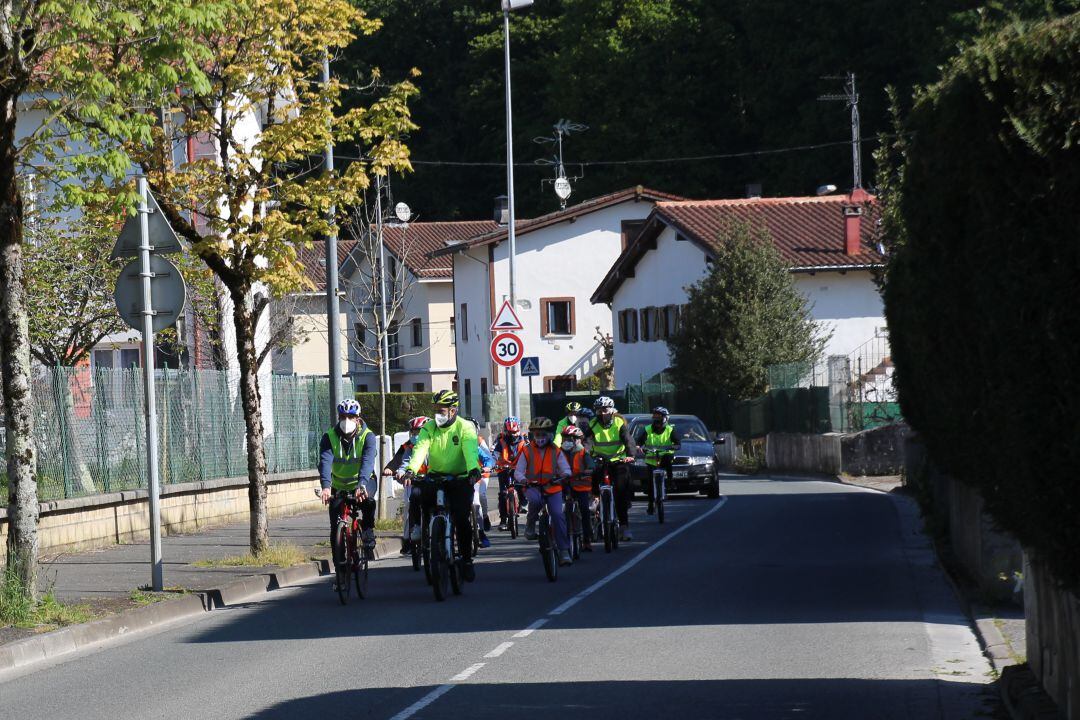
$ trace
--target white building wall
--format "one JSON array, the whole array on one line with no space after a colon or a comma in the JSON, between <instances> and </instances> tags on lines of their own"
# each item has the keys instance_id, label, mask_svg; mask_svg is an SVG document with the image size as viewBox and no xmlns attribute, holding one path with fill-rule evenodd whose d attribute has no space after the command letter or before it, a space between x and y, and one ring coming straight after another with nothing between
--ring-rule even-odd
<instances>
[{"instance_id":1,"label":"white building wall","mask_svg":"<svg viewBox=\"0 0 1080 720\"><path fill-rule=\"evenodd\" d=\"M882 300L869 270L842 272L797 273L794 277L796 287L807 297L811 305L811 313L823 330L832 330L832 336L825 348L825 355L847 355L877 335L886 327Z\"/></svg>"},{"instance_id":2,"label":"white building wall","mask_svg":"<svg viewBox=\"0 0 1080 720\"><path fill-rule=\"evenodd\" d=\"M453 285L453 314L456 330L456 352L458 392L464 394L467 380L473 399L470 404L474 414L478 415L479 399L485 378L489 393L493 391L495 383L491 379L491 364L488 353L491 336L490 291L488 269L489 248L485 246L466 250L453 255L454 280ZM467 307L467 314L462 312L463 305Z\"/></svg>"}]
</instances>

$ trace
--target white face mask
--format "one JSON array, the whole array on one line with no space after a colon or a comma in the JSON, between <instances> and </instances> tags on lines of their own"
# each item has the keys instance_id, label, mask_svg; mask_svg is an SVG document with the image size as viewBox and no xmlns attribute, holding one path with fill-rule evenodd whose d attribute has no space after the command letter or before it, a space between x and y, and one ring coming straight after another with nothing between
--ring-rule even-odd
<instances>
[{"instance_id":1,"label":"white face mask","mask_svg":"<svg viewBox=\"0 0 1080 720\"><path fill-rule=\"evenodd\" d=\"M550 437L546 435L538 435L533 437L533 443L539 447L543 447L547 445L550 441Z\"/></svg>"},{"instance_id":2,"label":"white face mask","mask_svg":"<svg viewBox=\"0 0 1080 720\"><path fill-rule=\"evenodd\" d=\"M562 449L567 452L571 452L574 451L576 445L574 441L566 441L562 443Z\"/></svg>"},{"instance_id":3,"label":"white face mask","mask_svg":"<svg viewBox=\"0 0 1080 720\"><path fill-rule=\"evenodd\" d=\"M439 427L444 427L451 422L451 417L449 413L437 413L434 417L435 421Z\"/></svg>"},{"instance_id":4,"label":"white face mask","mask_svg":"<svg viewBox=\"0 0 1080 720\"><path fill-rule=\"evenodd\" d=\"M338 426L342 433L346 435L352 435L358 429L358 424L356 420L349 418L340 419Z\"/></svg>"},{"instance_id":5,"label":"white face mask","mask_svg":"<svg viewBox=\"0 0 1080 720\"><path fill-rule=\"evenodd\" d=\"M567 419L570 425L571 424L576 424L578 421L578 416L574 414L570 414Z\"/></svg>"}]
</instances>

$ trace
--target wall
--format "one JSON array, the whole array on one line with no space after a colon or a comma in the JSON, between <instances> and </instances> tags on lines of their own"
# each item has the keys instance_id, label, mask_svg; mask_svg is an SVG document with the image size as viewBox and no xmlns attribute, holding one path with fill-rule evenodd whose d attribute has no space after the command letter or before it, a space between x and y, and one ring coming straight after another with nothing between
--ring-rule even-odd
<instances>
[{"instance_id":1,"label":"wall","mask_svg":"<svg viewBox=\"0 0 1080 720\"><path fill-rule=\"evenodd\" d=\"M901 423L896 423L842 436L841 446L842 472L857 476L872 476L899 475L904 469L904 441L908 434L908 425Z\"/></svg>"},{"instance_id":2,"label":"wall","mask_svg":"<svg viewBox=\"0 0 1080 720\"><path fill-rule=\"evenodd\" d=\"M147 493L144 489L41 503L41 515L38 528L40 551L43 555L105 547L113 544L145 541L149 536L149 518ZM160 512L163 534L190 533L203 528L248 520L248 480L244 477L162 486ZM319 485L317 474L306 471L268 476L267 502L271 518L320 509L322 504L312 491ZM0 544L7 542L7 510L0 507Z\"/></svg>"},{"instance_id":3,"label":"wall","mask_svg":"<svg viewBox=\"0 0 1080 720\"><path fill-rule=\"evenodd\" d=\"M277 372L326 376L329 371L329 347L327 329L326 299L322 293L295 297L295 306L292 310L295 326L304 341L292 347L273 352L273 370ZM349 316L342 311L339 315L339 354L341 358L342 368L346 368L348 359L348 340Z\"/></svg>"},{"instance_id":4,"label":"wall","mask_svg":"<svg viewBox=\"0 0 1080 720\"><path fill-rule=\"evenodd\" d=\"M479 418L481 379L487 377L489 392L493 391L495 386L506 380L502 371L494 381L491 376L491 363L488 352L491 335L489 328L491 323L489 277L489 246L466 249L453 255L454 277L452 299L457 334L455 349L459 393L464 393L467 379L473 394L473 415ZM467 326L462 320L461 308L464 303L468 306L468 321Z\"/></svg>"},{"instance_id":5,"label":"wall","mask_svg":"<svg viewBox=\"0 0 1080 720\"><path fill-rule=\"evenodd\" d=\"M1061 589L1054 578L1038 560L1026 556L1024 564L1024 600L1026 623L1026 643L1028 662L1044 688L1068 720L1080 720L1080 596Z\"/></svg>"},{"instance_id":6,"label":"wall","mask_svg":"<svg viewBox=\"0 0 1080 720\"><path fill-rule=\"evenodd\" d=\"M835 475L841 471L841 435L832 433L820 435L806 434L769 433L766 438L766 466L771 470L784 470L825 473Z\"/></svg>"},{"instance_id":7,"label":"wall","mask_svg":"<svg viewBox=\"0 0 1080 720\"><path fill-rule=\"evenodd\" d=\"M806 297L811 306L811 315L823 329L832 331L832 336L826 346L824 355L842 354L847 355L874 337L878 330L886 326L882 301L870 272L864 271L799 273L792 275L796 288Z\"/></svg>"}]
</instances>

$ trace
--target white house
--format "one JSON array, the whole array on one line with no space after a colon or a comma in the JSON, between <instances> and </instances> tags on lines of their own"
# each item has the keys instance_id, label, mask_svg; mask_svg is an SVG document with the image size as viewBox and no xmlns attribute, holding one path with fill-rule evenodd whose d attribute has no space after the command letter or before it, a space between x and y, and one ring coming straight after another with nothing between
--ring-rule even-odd
<instances>
[{"instance_id":1,"label":"white house","mask_svg":"<svg viewBox=\"0 0 1080 720\"><path fill-rule=\"evenodd\" d=\"M579 203L548 215L516 223L516 311L524 329L518 334L524 344L524 356L538 356L540 373L535 392L572 390L580 380L594 373L603 363L602 348L595 338L597 330L608 335L613 327L610 312L589 302L589 293L604 276L659 201L681 198L638 186ZM485 416L482 397L504 386L507 374L489 359L492 318L509 296L508 230L503 228L451 245L434 253L435 257L452 255L454 304L457 330L457 375L464 413L478 417ZM527 393L527 382L521 381L518 391Z\"/></svg>"},{"instance_id":2,"label":"white house","mask_svg":"<svg viewBox=\"0 0 1080 720\"><path fill-rule=\"evenodd\" d=\"M591 297L591 302L609 307L614 328L614 358L616 387L644 381L669 367L667 336L678 324L682 306L688 301L685 288L699 280L710 269L719 233L736 221L765 227L790 269L797 288L808 298L813 319L833 333L825 349L825 355L848 355L867 342L885 333L884 307L871 273L883 260L877 249L873 198L860 189L851 195L839 196L659 202L639 234L609 270Z\"/></svg>"}]
</instances>

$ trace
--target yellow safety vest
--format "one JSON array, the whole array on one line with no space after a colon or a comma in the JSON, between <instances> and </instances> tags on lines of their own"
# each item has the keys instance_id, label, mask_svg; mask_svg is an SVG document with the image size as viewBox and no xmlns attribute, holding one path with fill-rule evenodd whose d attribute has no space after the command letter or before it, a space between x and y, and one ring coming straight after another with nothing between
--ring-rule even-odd
<instances>
[{"instance_id":1,"label":"yellow safety vest","mask_svg":"<svg viewBox=\"0 0 1080 720\"><path fill-rule=\"evenodd\" d=\"M614 460L624 459L626 452L626 447L620 436L625 423L623 418L616 416L609 427L605 428L598 420L592 419L589 426L592 433L592 453Z\"/></svg>"},{"instance_id":2,"label":"yellow safety vest","mask_svg":"<svg viewBox=\"0 0 1080 720\"><path fill-rule=\"evenodd\" d=\"M657 466L661 456L674 456L674 446L672 442L672 436L673 426L669 424L665 426L664 430L659 433L654 433L651 423L646 429L645 443L643 449L646 453L646 463L651 466Z\"/></svg>"},{"instance_id":3,"label":"yellow safety vest","mask_svg":"<svg viewBox=\"0 0 1080 720\"><path fill-rule=\"evenodd\" d=\"M331 427L327 433L334 456L331 471L333 489L350 491L355 490L359 482L359 475L362 463L361 458L367 435L371 434L370 429L365 425L362 430L353 441L351 451L347 453L343 452L342 441L336 426Z\"/></svg>"}]
</instances>

